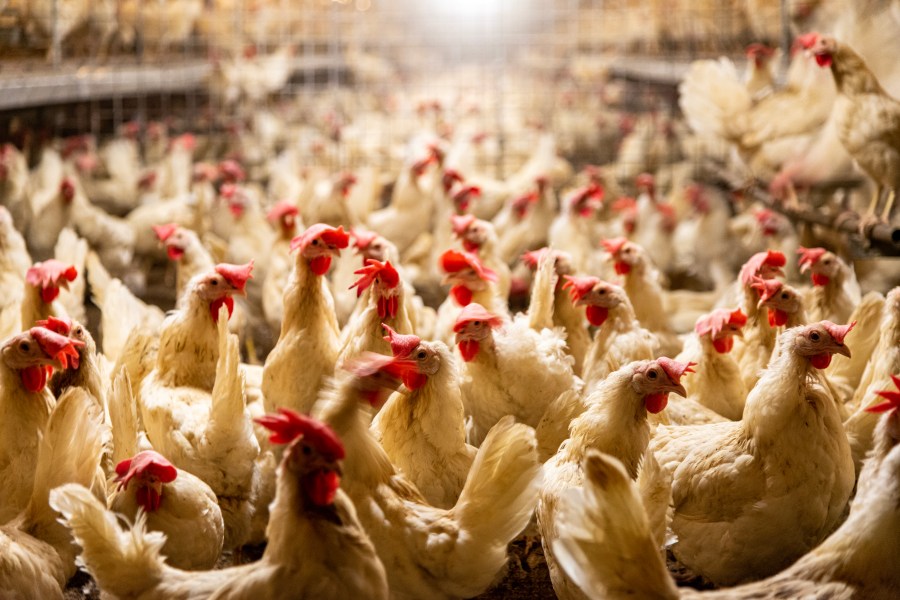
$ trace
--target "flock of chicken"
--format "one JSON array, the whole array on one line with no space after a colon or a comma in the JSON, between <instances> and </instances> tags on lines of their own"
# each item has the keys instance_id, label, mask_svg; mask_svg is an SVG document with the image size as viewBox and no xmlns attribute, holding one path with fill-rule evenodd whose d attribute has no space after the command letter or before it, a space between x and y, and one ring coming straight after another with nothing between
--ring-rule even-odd
<instances>
[{"instance_id":1,"label":"flock of chicken","mask_svg":"<svg viewBox=\"0 0 900 600\"><path fill-rule=\"evenodd\" d=\"M676 589L665 560L711 584L738 588L708 593L720 597L892 598L900 587L900 391L900 289L863 294L852 265L824 247L802 247L789 221L700 182L671 181L667 200L650 173L626 183L638 196L613 198L610 170L589 167L573 177L551 134L539 134L530 159L506 180L465 177L473 139L421 136L411 141L385 207L378 202L379 176L333 172L319 180L297 168L288 149L273 160L270 172L247 168L214 136L170 136L158 125L138 143L138 126L100 147L84 136L46 145L32 170L20 149L8 144L0 152L0 273L5 289L0 312L0 468L0 591L4 597L58 598L80 564L104 592L119 598L466 598L489 590L503 574L510 542L522 536L542 547L559 598L669 598L700 593ZM148 291L147 266L167 260L174 265L175 308L167 313L138 297ZM845 52L830 38L806 38L809 49L840 78ZM669 290L664 282L689 269L710 291ZM241 548L266 543L261 560L242 565ZM92 306L100 309L99 330L88 328Z\"/></svg>"}]
</instances>

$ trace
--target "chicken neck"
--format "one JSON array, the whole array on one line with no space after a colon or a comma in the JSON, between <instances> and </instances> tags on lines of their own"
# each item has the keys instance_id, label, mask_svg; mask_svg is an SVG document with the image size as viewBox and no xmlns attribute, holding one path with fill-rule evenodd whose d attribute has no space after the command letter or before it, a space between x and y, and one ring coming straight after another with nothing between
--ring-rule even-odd
<instances>
[{"instance_id":1,"label":"chicken neck","mask_svg":"<svg viewBox=\"0 0 900 600\"><path fill-rule=\"evenodd\" d=\"M632 386L632 372L628 369L620 369L607 377L586 400L589 405L588 409L570 424L570 437L560 450L567 462L581 463L588 449L596 449L612 455L622 461L632 479L636 478L642 458L650 439L650 429L644 402Z\"/></svg>"},{"instance_id":2,"label":"chicken neck","mask_svg":"<svg viewBox=\"0 0 900 600\"><path fill-rule=\"evenodd\" d=\"M33 326L39 320L45 320L53 314L52 305L43 301L40 288L29 284L25 283L25 292L21 307L21 325L23 329L27 329Z\"/></svg>"},{"instance_id":3,"label":"chicken neck","mask_svg":"<svg viewBox=\"0 0 900 600\"><path fill-rule=\"evenodd\" d=\"M854 51L849 47L843 44L838 44L837 50L830 66L838 91L846 96L851 97L856 95L871 94L886 95L886 93L874 75L869 69L864 60Z\"/></svg>"},{"instance_id":4,"label":"chicken neck","mask_svg":"<svg viewBox=\"0 0 900 600\"><path fill-rule=\"evenodd\" d=\"M170 316L163 324L160 336L160 344L157 356L156 367L158 382L167 387L192 386L211 392L215 381L216 367L219 355L217 328L211 317L208 303L195 293L190 293L187 305Z\"/></svg>"},{"instance_id":5,"label":"chicken neck","mask_svg":"<svg viewBox=\"0 0 900 600\"><path fill-rule=\"evenodd\" d=\"M279 340L290 332L296 332L309 327L312 323L319 323L330 328L336 340L339 335L339 328L330 294L324 289L327 284L323 278L312 271L302 254L298 254L295 260L295 265L290 278L284 292L284 316Z\"/></svg>"}]
</instances>

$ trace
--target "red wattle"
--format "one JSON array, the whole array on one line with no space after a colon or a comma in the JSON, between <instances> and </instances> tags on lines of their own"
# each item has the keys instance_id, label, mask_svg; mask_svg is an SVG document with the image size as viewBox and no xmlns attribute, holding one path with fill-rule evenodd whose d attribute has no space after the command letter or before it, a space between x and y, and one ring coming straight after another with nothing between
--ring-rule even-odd
<instances>
[{"instance_id":1,"label":"red wattle","mask_svg":"<svg viewBox=\"0 0 900 600\"><path fill-rule=\"evenodd\" d=\"M481 246L473 242L467 240L463 240L463 246L465 250L472 253L477 253Z\"/></svg>"},{"instance_id":2,"label":"red wattle","mask_svg":"<svg viewBox=\"0 0 900 600\"><path fill-rule=\"evenodd\" d=\"M423 374L415 372L410 372L403 375L402 379L405 386L410 390L415 390L424 386L427 381L427 376Z\"/></svg>"},{"instance_id":3,"label":"red wattle","mask_svg":"<svg viewBox=\"0 0 900 600\"><path fill-rule=\"evenodd\" d=\"M593 210L588 204L584 204L579 207L577 212L580 217L589 217L593 215Z\"/></svg>"},{"instance_id":4,"label":"red wattle","mask_svg":"<svg viewBox=\"0 0 900 600\"><path fill-rule=\"evenodd\" d=\"M154 489L148 486L141 486L136 491L136 503L140 506L147 512L154 512L160 508L162 499L161 495Z\"/></svg>"},{"instance_id":5,"label":"red wattle","mask_svg":"<svg viewBox=\"0 0 900 600\"><path fill-rule=\"evenodd\" d=\"M614 264L615 272L619 275L624 275L628 274L631 270L631 266L625 262L617 261Z\"/></svg>"},{"instance_id":6,"label":"red wattle","mask_svg":"<svg viewBox=\"0 0 900 600\"><path fill-rule=\"evenodd\" d=\"M322 276L327 273L330 267L332 258L329 256L317 256L309 261L309 265L314 274Z\"/></svg>"},{"instance_id":7,"label":"red wattle","mask_svg":"<svg viewBox=\"0 0 900 600\"><path fill-rule=\"evenodd\" d=\"M379 317L383 319L387 317L395 317L398 309L398 300L396 296L391 296L389 297L379 297L377 301L377 309Z\"/></svg>"},{"instance_id":8,"label":"red wattle","mask_svg":"<svg viewBox=\"0 0 900 600\"><path fill-rule=\"evenodd\" d=\"M814 286L825 286L829 284L830 278L824 275L814 273L811 275L811 279Z\"/></svg>"},{"instance_id":9,"label":"red wattle","mask_svg":"<svg viewBox=\"0 0 900 600\"><path fill-rule=\"evenodd\" d=\"M833 57L829 54L818 54L814 56L817 63L819 67L830 67L833 61Z\"/></svg>"},{"instance_id":10,"label":"red wattle","mask_svg":"<svg viewBox=\"0 0 900 600\"><path fill-rule=\"evenodd\" d=\"M335 496L340 484L340 477L336 472L329 470L320 470L309 475L305 483L306 492L312 502L318 506L327 506L332 504Z\"/></svg>"},{"instance_id":11,"label":"red wattle","mask_svg":"<svg viewBox=\"0 0 900 600\"><path fill-rule=\"evenodd\" d=\"M647 411L653 414L656 414L660 412L666 407L668 400L668 392L662 393L650 394L644 397L645 406Z\"/></svg>"},{"instance_id":12,"label":"red wattle","mask_svg":"<svg viewBox=\"0 0 900 600\"><path fill-rule=\"evenodd\" d=\"M45 387L48 375L47 370L44 366L40 365L26 367L20 373L20 377L23 384L27 391L34 393L39 392Z\"/></svg>"},{"instance_id":13,"label":"red wattle","mask_svg":"<svg viewBox=\"0 0 900 600\"><path fill-rule=\"evenodd\" d=\"M183 257L185 253L184 249L174 246L167 246L167 254L170 260L177 261Z\"/></svg>"},{"instance_id":14,"label":"red wattle","mask_svg":"<svg viewBox=\"0 0 900 600\"><path fill-rule=\"evenodd\" d=\"M810 362L815 368L820 369L824 369L828 367L831 363L832 355L828 353L816 355L810 358Z\"/></svg>"},{"instance_id":15,"label":"red wattle","mask_svg":"<svg viewBox=\"0 0 900 600\"><path fill-rule=\"evenodd\" d=\"M602 325L608 317L609 308L592 305L586 306L586 316L590 324L598 327Z\"/></svg>"},{"instance_id":16,"label":"red wattle","mask_svg":"<svg viewBox=\"0 0 900 600\"><path fill-rule=\"evenodd\" d=\"M463 307L467 306L471 303L473 295L472 291L466 287L461 285L458 285L451 288L450 292L458 304Z\"/></svg>"},{"instance_id":17,"label":"red wattle","mask_svg":"<svg viewBox=\"0 0 900 600\"><path fill-rule=\"evenodd\" d=\"M715 350L719 353L723 354L728 353L733 349L734 343L734 339L730 335L723 338L713 340L713 345Z\"/></svg>"},{"instance_id":18,"label":"red wattle","mask_svg":"<svg viewBox=\"0 0 900 600\"><path fill-rule=\"evenodd\" d=\"M458 346L461 354L465 362L471 362L477 355L481 346L477 340L466 340L459 342Z\"/></svg>"},{"instance_id":19,"label":"red wattle","mask_svg":"<svg viewBox=\"0 0 900 600\"><path fill-rule=\"evenodd\" d=\"M58 296L60 292L60 288L53 286L49 286L41 289L41 298L44 303L49 304L53 302Z\"/></svg>"},{"instance_id":20,"label":"red wattle","mask_svg":"<svg viewBox=\"0 0 900 600\"><path fill-rule=\"evenodd\" d=\"M782 326L786 324L789 318L788 313L778 309L769 309L768 314L768 319L770 326L774 327L777 326Z\"/></svg>"},{"instance_id":21,"label":"red wattle","mask_svg":"<svg viewBox=\"0 0 900 600\"><path fill-rule=\"evenodd\" d=\"M227 307L229 320L234 310L234 302L233 297L227 296L212 301L209 306L211 315L214 321L217 322L219 309L223 304Z\"/></svg>"}]
</instances>

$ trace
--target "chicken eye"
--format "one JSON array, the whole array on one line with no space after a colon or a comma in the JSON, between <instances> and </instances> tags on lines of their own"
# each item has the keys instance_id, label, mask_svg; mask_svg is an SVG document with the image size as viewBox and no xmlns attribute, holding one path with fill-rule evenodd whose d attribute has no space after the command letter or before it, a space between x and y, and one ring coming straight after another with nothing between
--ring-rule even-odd
<instances>
[{"instance_id":1,"label":"chicken eye","mask_svg":"<svg viewBox=\"0 0 900 600\"><path fill-rule=\"evenodd\" d=\"M84 330L80 327L79 327L74 330L75 335L82 335L83 331Z\"/></svg>"},{"instance_id":2,"label":"chicken eye","mask_svg":"<svg viewBox=\"0 0 900 600\"><path fill-rule=\"evenodd\" d=\"M308 455L311 453L311 449L309 446L305 445L302 446L302 451L304 455Z\"/></svg>"},{"instance_id":3,"label":"chicken eye","mask_svg":"<svg viewBox=\"0 0 900 600\"><path fill-rule=\"evenodd\" d=\"M418 360L423 360L427 357L427 353L423 350L420 350L417 354L416 356Z\"/></svg>"},{"instance_id":4,"label":"chicken eye","mask_svg":"<svg viewBox=\"0 0 900 600\"><path fill-rule=\"evenodd\" d=\"M652 380L653 380L657 379L658 375L656 371L652 370L648 372L647 377Z\"/></svg>"},{"instance_id":5,"label":"chicken eye","mask_svg":"<svg viewBox=\"0 0 900 600\"><path fill-rule=\"evenodd\" d=\"M607 290L602 288L597 292L601 295L605 295L607 292Z\"/></svg>"},{"instance_id":6,"label":"chicken eye","mask_svg":"<svg viewBox=\"0 0 900 600\"><path fill-rule=\"evenodd\" d=\"M481 322L479 321L474 321L473 324L474 326L479 327L481 324Z\"/></svg>"},{"instance_id":7,"label":"chicken eye","mask_svg":"<svg viewBox=\"0 0 900 600\"><path fill-rule=\"evenodd\" d=\"M218 280L213 279L211 282L211 285L216 286L218 285Z\"/></svg>"},{"instance_id":8,"label":"chicken eye","mask_svg":"<svg viewBox=\"0 0 900 600\"><path fill-rule=\"evenodd\" d=\"M30 344L26 342L22 342L19 346L20 350L24 352L29 352L30 350Z\"/></svg>"},{"instance_id":9,"label":"chicken eye","mask_svg":"<svg viewBox=\"0 0 900 600\"><path fill-rule=\"evenodd\" d=\"M818 332L812 332L810 335L810 340L814 342L816 342L820 340L820 336Z\"/></svg>"},{"instance_id":10,"label":"chicken eye","mask_svg":"<svg viewBox=\"0 0 900 600\"><path fill-rule=\"evenodd\" d=\"M318 238L314 239L313 239L311 243L315 246L318 246L319 244L320 243Z\"/></svg>"},{"instance_id":11,"label":"chicken eye","mask_svg":"<svg viewBox=\"0 0 900 600\"><path fill-rule=\"evenodd\" d=\"M781 299L785 300L789 298L789 295L785 292L784 291L781 295Z\"/></svg>"}]
</instances>

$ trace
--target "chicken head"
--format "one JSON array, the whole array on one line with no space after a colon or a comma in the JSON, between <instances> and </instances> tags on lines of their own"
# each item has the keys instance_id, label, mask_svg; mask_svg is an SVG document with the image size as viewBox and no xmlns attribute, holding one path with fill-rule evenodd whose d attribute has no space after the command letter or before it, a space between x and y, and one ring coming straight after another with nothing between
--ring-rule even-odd
<instances>
[{"instance_id":1,"label":"chicken head","mask_svg":"<svg viewBox=\"0 0 900 600\"><path fill-rule=\"evenodd\" d=\"M644 406L648 412L655 414L661 412L667 405L669 393L676 393L682 396L688 395L679 379L686 373L693 373L692 367L697 363L683 363L664 357L655 360L638 362L634 364L631 384L636 393L642 397Z\"/></svg>"},{"instance_id":2,"label":"chicken head","mask_svg":"<svg viewBox=\"0 0 900 600\"><path fill-rule=\"evenodd\" d=\"M354 239L354 246L357 254L362 256L364 265L366 260L371 259L385 262L388 258L391 247L389 242L385 238L374 232L362 229L356 228L350 232Z\"/></svg>"},{"instance_id":3,"label":"chicken head","mask_svg":"<svg viewBox=\"0 0 900 600\"><path fill-rule=\"evenodd\" d=\"M287 444L288 448L282 460L282 469L295 475L299 483L302 499L316 507L326 507L332 504L340 484L341 471L340 462L345 456L344 446L335 432L327 425L310 417L285 408L280 408L278 413L260 417L255 421L270 431L270 442L274 444Z\"/></svg>"},{"instance_id":4,"label":"chicken head","mask_svg":"<svg viewBox=\"0 0 900 600\"><path fill-rule=\"evenodd\" d=\"M118 490L125 490L134 479L136 503L148 512L154 512L160 508L163 498L163 484L169 483L177 479L177 470L166 458L154 451L150 450L141 452L131 458L123 460L117 464L115 469L117 476L114 481L118 484Z\"/></svg>"},{"instance_id":5,"label":"chicken head","mask_svg":"<svg viewBox=\"0 0 900 600\"><path fill-rule=\"evenodd\" d=\"M734 344L734 336L743 336L743 327L747 322L747 316L739 309L717 309L712 312L699 318L695 326L695 331L698 336L708 336L712 342L715 350L722 354L730 352Z\"/></svg>"},{"instance_id":6,"label":"chicken head","mask_svg":"<svg viewBox=\"0 0 900 600\"><path fill-rule=\"evenodd\" d=\"M452 285L450 292L460 306L467 306L471 301L473 292L485 290L489 283L498 281L498 276L496 272L484 266L478 256L469 252L460 252L452 249L444 252L438 261L445 274L443 283Z\"/></svg>"},{"instance_id":7,"label":"chicken head","mask_svg":"<svg viewBox=\"0 0 900 600\"><path fill-rule=\"evenodd\" d=\"M76 279L78 272L74 265L67 265L55 259L51 259L36 263L26 272L26 283L40 289L42 301L47 304L52 303L58 296L61 288L68 289L68 284Z\"/></svg>"},{"instance_id":8,"label":"chicken head","mask_svg":"<svg viewBox=\"0 0 900 600\"><path fill-rule=\"evenodd\" d=\"M802 273L809 272L814 286L824 286L828 284L830 280L836 276L841 266L838 257L831 252L821 247L815 248L809 248L801 247L798 249L800 272Z\"/></svg>"},{"instance_id":9,"label":"chicken head","mask_svg":"<svg viewBox=\"0 0 900 600\"><path fill-rule=\"evenodd\" d=\"M608 317L609 311L619 305L625 298L625 291L621 288L592 276L570 276L566 275L563 287L569 291L572 302L576 306L586 306L586 318L594 326L601 327Z\"/></svg>"},{"instance_id":10,"label":"chicken head","mask_svg":"<svg viewBox=\"0 0 900 600\"><path fill-rule=\"evenodd\" d=\"M615 272L619 275L627 275L637 266L643 264L644 258L644 250L638 245L630 241L623 237L611 239L605 239L600 242L614 263Z\"/></svg>"},{"instance_id":11,"label":"chicken head","mask_svg":"<svg viewBox=\"0 0 900 600\"><path fill-rule=\"evenodd\" d=\"M755 277L750 284L759 296L758 308L766 307L768 311L768 318L770 326L784 326L792 315L802 310L803 306L801 297L798 291L792 287L778 280Z\"/></svg>"},{"instance_id":12,"label":"chicken head","mask_svg":"<svg viewBox=\"0 0 900 600\"><path fill-rule=\"evenodd\" d=\"M294 233L299 210L295 203L288 200L282 200L274 205L267 213L267 220L277 227L282 236L290 238Z\"/></svg>"},{"instance_id":13,"label":"chicken head","mask_svg":"<svg viewBox=\"0 0 900 600\"><path fill-rule=\"evenodd\" d=\"M411 390L419 389L427 383L428 377L436 374L441 366L441 357L437 349L433 347L432 343L424 342L416 335L399 334L387 325L381 324L387 334L384 339L390 343L393 356L398 359L411 361L414 366L402 373L402 380L405 386Z\"/></svg>"},{"instance_id":14,"label":"chicken head","mask_svg":"<svg viewBox=\"0 0 900 600\"><path fill-rule=\"evenodd\" d=\"M451 217L451 224L455 236L461 240L464 248L468 252L477 252L491 237L493 230L493 225L489 222L478 219L473 215L455 215Z\"/></svg>"},{"instance_id":15,"label":"chicken head","mask_svg":"<svg viewBox=\"0 0 900 600\"><path fill-rule=\"evenodd\" d=\"M167 254L170 260L177 261L181 259L185 254L192 241L190 238L191 232L175 223L153 226L152 228L157 237L165 246Z\"/></svg>"},{"instance_id":16,"label":"chicken head","mask_svg":"<svg viewBox=\"0 0 900 600\"><path fill-rule=\"evenodd\" d=\"M366 290L372 288L372 294L377 298L377 310L380 318L395 317L399 306L400 280L399 274L389 261L383 262L371 259L366 259L364 268L354 271L354 274L362 276L349 288L357 287L357 298Z\"/></svg>"},{"instance_id":17,"label":"chicken head","mask_svg":"<svg viewBox=\"0 0 900 600\"><path fill-rule=\"evenodd\" d=\"M833 61L833 56L837 49L837 43L834 38L827 36L823 36L815 32L811 32L798 36L797 40L802 47L814 56L818 65L823 68L832 66Z\"/></svg>"},{"instance_id":18,"label":"chicken head","mask_svg":"<svg viewBox=\"0 0 900 600\"><path fill-rule=\"evenodd\" d=\"M463 214L468 212L474 199L481 197L481 191L480 187L473 185L460 185L453 193L451 197L454 204L455 211L459 214Z\"/></svg>"},{"instance_id":19,"label":"chicken head","mask_svg":"<svg viewBox=\"0 0 900 600\"><path fill-rule=\"evenodd\" d=\"M840 354L847 357L851 357L850 349L843 343L846 335L855 326L856 322L841 326L828 321L820 321L820 322L800 327L793 338L793 346L798 355L805 356L816 369L823 369L828 367L834 354Z\"/></svg>"},{"instance_id":20,"label":"chicken head","mask_svg":"<svg viewBox=\"0 0 900 600\"><path fill-rule=\"evenodd\" d=\"M455 339L464 360L468 363L475 358L480 350L481 344L492 342L492 330L502 325L502 319L490 312L478 303L469 303L460 313L454 325L453 330L456 334Z\"/></svg>"},{"instance_id":21,"label":"chicken head","mask_svg":"<svg viewBox=\"0 0 900 600\"><path fill-rule=\"evenodd\" d=\"M748 286L752 284L754 276L764 279L772 279L776 277L783 277L784 273L782 269L786 264L786 258L784 254L778 251L772 250L756 253L741 267L739 277L743 285Z\"/></svg>"},{"instance_id":22,"label":"chicken head","mask_svg":"<svg viewBox=\"0 0 900 600\"><path fill-rule=\"evenodd\" d=\"M291 250L299 251L298 258L304 259L314 274L322 276L330 269L332 257L340 257L340 249L345 249L349 244L349 235L340 227L335 228L322 222L310 227L302 234L294 238L291 242Z\"/></svg>"},{"instance_id":23,"label":"chicken head","mask_svg":"<svg viewBox=\"0 0 900 600\"><path fill-rule=\"evenodd\" d=\"M38 392L42 391L53 368L64 369L68 367L71 360L79 358L77 349L82 343L41 327L32 327L31 329L8 339L0 349L0 355L6 367L18 373L25 389L30 392Z\"/></svg>"},{"instance_id":24,"label":"chicken head","mask_svg":"<svg viewBox=\"0 0 900 600\"><path fill-rule=\"evenodd\" d=\"M209 306L210 313L214 321L218 320L219 308L223 305L227 306L229 318L233 312L234 306L234 301L232 297L235 294L246 295L245 287L248 280L252 278L253 260L245 265L237 265L221 263L211 271L196 277L194 287L195 291Z\"/></svg>"}]
</instances>

